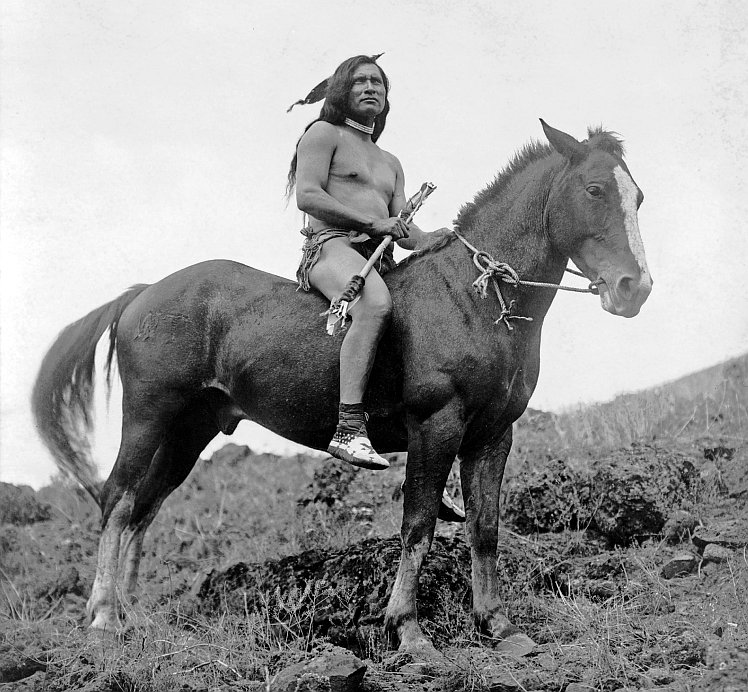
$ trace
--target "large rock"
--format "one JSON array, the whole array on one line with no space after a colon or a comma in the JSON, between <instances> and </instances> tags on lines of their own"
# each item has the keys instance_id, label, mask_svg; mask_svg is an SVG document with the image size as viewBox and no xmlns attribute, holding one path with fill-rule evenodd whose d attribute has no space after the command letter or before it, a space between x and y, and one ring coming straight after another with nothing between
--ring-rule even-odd
<instances>
[{"instance_id":1,"label":"large rock","mask_svg":"<svg viewBox=\"0 0 748 692\"><path fill-rule=\"evenodd\" d=\"M715 544L724 547L734 549L742 548L748 545L748 522L744 519L731 520L710 522L709 525L697 527L694 532L692 539L693 543L698 547L703 549L710 544Z\"/></svg>"},{"instance_id":2,"label":"large rock","mask_svg":"<svg viewBox=\"0 0 748 692\"><path fill-rule=\"evenodd\" d=\"M316 634L328 637L332 643L362 652L373 638L379 637L386 607L400 557L401 545L398 537L386 539L367 539L342 550L331 552L312 550L300 554L258 564L239 563L223 571L215 570L208 575L197 595L205 612L220 612L225 608L239 614L269 607L277 622L296 623L303 628L312 623ZM452 594L462 602L470 603L470 551L460 538L448 539L437 537L422 570L418 593L419 615L424 620L439 621L445 592Z\"/></svg>"},{"instance_id":3,"label":"large rock","mask_svg":"<svg viewBox=\"0 0 748 692\"><path fill-rule=\"evenodd\" d=\"M290 629L301 637L308 637L310 630L317 636L325 636L334 644L359 652L363 657L381 642L383 619L400 558L400 539L367 539L337 551L310 550L297 555L255 564L239 563L224 570L215 570L208 575L198 591L198 606L205 614L232 612L244 619L248 611L262 613L286 632ZM501 592L508 601L521 598L531 590L581 594L595 600L606 599L623 589L636 567L621 551L600 553L598 543L581 533L559 541L556 534L546 534L531 539L500 529L498 572ZM419 618L437 646L450 645L455 620L470 621L472 600L470 551L461 536L449 538L437 536L423 566L417 598Z\"/></svg>"},{"instance_id":4,"label":"large rock","mask_svg":"<svg viewBox=\"0 0 748 692\"><path fill-rule=\"evenodd\" d=\"M0 641L0 683L7 683L19 681L32 675L38 671L45 671L47 667L47 654L29 637L17 637L10 641Z\"/></svg>"},{"instance_id":5,"label":"large rock","mask_svg":"<svg viewBox=\"0 0 748 692\"><path fill-rule=\"evenodd\" d=\"M687 552L682 552L677 554L666 563L661 569L660 573L663 578L668 579L685 576L694 572L699 565L700 559L696 556Z\"/></svg>"},{"instance_id":6,"label":"large rock","mask_svg":"<svg viewBox=\"0 0 748 692\"><path fill-rule=\"evenodd\" d=\"M682 454L643 445L636 445L591 462L587 468L574 469L561 460L553 460L531 473L518 477L507 485L502 511L504 520L524 534L586 528L602 534L612 544L623 545L659 534L672 510L693 497L700 483L700 478L692 462Z\"/></svg>"},{"instance_id":7,"label":"large rock","mask_svg":"<svg viewBox=\"0 0 748 692\"><path fill-rule=\"evenodd\" d=\"M271 682L270 689L275 692L355 692L360 686L367 669L366 665L349 651L338 647L324 647L314 652L314 656L308 660L296 663L278 672Z\"/></svg>"},{"instance_id":8,"label":"large rock","mask_svg":"<svg viewBox=\"0 0 748 692\"><path fill-rule=\"evenodd\" d=\"M23 525L50 519L51 515L51 509L48 505L40 503L36 498L33 489L27 486L17 486L0 481L0 524L6 524Z\"/></svg>"}]
</instances>

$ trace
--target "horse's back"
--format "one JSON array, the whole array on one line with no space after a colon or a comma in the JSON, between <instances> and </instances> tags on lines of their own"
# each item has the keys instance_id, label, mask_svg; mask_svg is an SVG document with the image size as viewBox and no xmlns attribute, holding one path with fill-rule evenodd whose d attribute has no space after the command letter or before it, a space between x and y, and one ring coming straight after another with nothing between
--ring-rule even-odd
<instances>
[{"instance_id":1,"label":"horse's back","mask_svg":"<svg viewBox=\"0 0 748 692\"><path fill-rule=\"evenodd\" d=\"M135 323L141 323L146 315L150 313L181 317L198 325L216 316L214 308L220 305L225 312L224 319L230 319L232 311L239 314L253 302L277 296L290 303L305 302L302 291L296 296L297 283L293 281L235 261L218 259L205 261L183 268L148 286L128 307L121 317L120 326L122 330L131 329Z\"/></svg>"},{"instance_id":2,"label":"horse's back","mask_svg":"<svg viewBox=\"0 0 748 692\"><path fill-rule=\"evenodd\" d=\"M166 300L173 298L189 298L192 293L198 299L204 298L207 291L226 292L224 291L271 290L280 285L297 286L293 281L232 260L216 259L203 261L176 271L150 286L141 297L141 300L153 301Z\"/></svg>"},{"instance_id":3,"label":"horse's back","mask_svg":"<svg viewBox=\"0 0 748 692\"><path fill-rule=\"evenodd\" d=\"M287 363L300 352L307 361L313 351L319 364L327 361L340 346L324 332L324 320L320 315L327 303L319 293L298 291L294 281L231 260L210 260L186 267L149 286L124 310L117 328L117 350L123 379L151 378L163 386L168 382L180 387L199 387L203 383L217 380L230 387L236 378L281 362Z\"/></svg>"},{"instance_id":4,"label":"horse's back","mask_svg":"<svg viewBox=\"0 0 748 692\"><path fill-rule=\"evenodd\" d=\"M295 295L297 283L231 260L208 260L179 270L146 288L124 311L117 327L117 345L121 373L140 372L152 362L171 365L163 375L173 378L180 369L191 380L209 379L224 339L251 314L257 314L282 300L289 305L305 298ZM123 358L134 367L123 368Z\"/></svg>"}]
</instances>

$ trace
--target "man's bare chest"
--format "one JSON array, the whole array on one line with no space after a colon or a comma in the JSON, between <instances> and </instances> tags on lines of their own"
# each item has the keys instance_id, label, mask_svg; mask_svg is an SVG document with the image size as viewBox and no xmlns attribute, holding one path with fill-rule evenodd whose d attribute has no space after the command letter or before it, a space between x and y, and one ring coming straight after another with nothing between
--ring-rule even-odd
<instances>
[{"instance_id":1,"label":"man's bare chest","mask_svg":"<svg viewBox=\"0 0 748 692\"><path fill-rule=\"evenodd\" d=\"M337 148L331 161L330 170L330 182L339 185L361 186L390 194L394 191L396 179L396 172L389 158L377 146L353 145L347 144Z\"/></svg>"}]
</instances>

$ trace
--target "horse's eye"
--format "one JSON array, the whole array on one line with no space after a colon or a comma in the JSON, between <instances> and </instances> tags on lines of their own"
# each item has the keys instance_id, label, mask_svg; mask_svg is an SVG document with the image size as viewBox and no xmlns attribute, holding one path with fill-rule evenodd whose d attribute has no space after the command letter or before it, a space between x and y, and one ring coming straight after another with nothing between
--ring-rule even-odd
<instances>
[{"instance_id":1,"label":"horse's eye","mask_svg":"<svg viewBox=\"0 0 748 692\"><path fill-rule=\"evenodd\" d=\"M599 197L603 195L603 190L601 186L597 185L590 185L585 189L591 196L595 197Z\"/></svg>"}]
</instances>

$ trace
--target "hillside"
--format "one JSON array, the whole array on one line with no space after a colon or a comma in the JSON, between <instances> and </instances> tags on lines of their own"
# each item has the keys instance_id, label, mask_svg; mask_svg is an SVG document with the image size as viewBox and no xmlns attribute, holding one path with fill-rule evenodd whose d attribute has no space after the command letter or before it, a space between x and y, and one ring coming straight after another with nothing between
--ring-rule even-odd
<instances>
[{"instance_id":1,"label":"hillside","mask_svg":"<svg viewBox=\"0 0 748 692\"><path fill-rule=\"evenodd\" d=\"M404 458L395 456L390 471L376 474L306 455L282 458L229 444L203 463L165 503L145 541L139 604L127 607L128 629L119 637L102 639L86 635L84 611L95 568L99 512L83 491L61 477L39 492L0 485L0 682L15 680L27 690L227 690L268 689L268 680L334 645L352 649L369 666L361 690L542 690L558 692L601 690L748 690L748 440L748 355L650 390L619 396L614 401L559 414L529 411L518 421L502 499L501 572L507 612L540 646L530 657L516 661L496 651L471 628L468 554L460 526L440 523L420 593L423 623L447 658L441 665L422 668L395 658L381 637L381 617L396 561ZM459 469L455 467L449 486L459 499Z\"/></svg>"}]
</instances>

